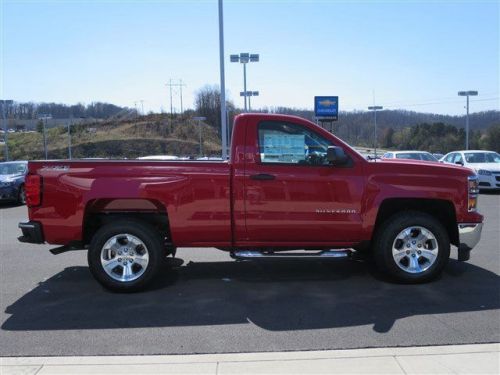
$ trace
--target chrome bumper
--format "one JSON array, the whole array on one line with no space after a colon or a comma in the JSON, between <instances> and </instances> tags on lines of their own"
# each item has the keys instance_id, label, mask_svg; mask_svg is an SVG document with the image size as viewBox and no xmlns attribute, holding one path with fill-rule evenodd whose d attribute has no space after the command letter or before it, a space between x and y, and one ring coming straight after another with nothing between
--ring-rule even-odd
<instances>
[{"instance_id":1,"label":"chrome bumper","mask_svg":"<svg viewBox=\"0 0 500 375\"><path fill-rule=\"evenodd\" d=\"M458 226L459 241L458 252L458 260L463 261L469 260L470 256L470 251L476 246L480 239L483 223L459 223Z\"/></svg>"}]
</instances>

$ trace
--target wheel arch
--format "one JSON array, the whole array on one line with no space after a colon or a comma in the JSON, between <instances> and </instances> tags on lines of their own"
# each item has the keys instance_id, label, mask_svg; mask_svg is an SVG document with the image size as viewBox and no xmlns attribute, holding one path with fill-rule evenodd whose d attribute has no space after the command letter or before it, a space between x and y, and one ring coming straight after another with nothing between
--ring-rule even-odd
<instances>
[{"instance_id":1,"label":"wheel arch","mask_svg":"<svg viewBox=\"0 0 500 375\"><path fill-rule=\"evenodd\" d=\"M171 235L167 209L162 203L156 200L148 199L96 199L87 202L84 212L83 221L83 244L89 244L93 236L102 226L119 219L130 219L145 222L153 227L157 230L171 243Z\"/></svg>"},{"instance_id":2,"label":"wheel arch","mask_svg":"<svg viewBox=\"0 0 500 375\"><path fill-rule=\"evenodd\" d=\"M379 208L375 224L374 233L381 227L384 222L397 213L408 211L416 211L426 213L434 217L444 226L453 245L457 246L459 240L458 235L458 231L456 215L453 203L451 201L439 199L411 198L388 198L383 201Z\"/></svg>"}]
</instances>

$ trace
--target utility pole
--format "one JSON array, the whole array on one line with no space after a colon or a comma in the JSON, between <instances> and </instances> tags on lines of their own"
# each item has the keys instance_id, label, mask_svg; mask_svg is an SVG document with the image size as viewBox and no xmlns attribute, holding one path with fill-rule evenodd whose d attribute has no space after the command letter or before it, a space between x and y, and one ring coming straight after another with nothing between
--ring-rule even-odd
<instances>
[{"instance_id":1,"label":"utility pole","mask_svg":"<svg viewBox=\"0 0 500 375\"><path fill-rule=\"evenodd\" d=\"M170 106L171 116L173 116L173 107L172 94L172 90L175 86L179 88L180 100L180 105L181 115L183 112L183 106L182 87L183 87L187 86L182 81L180 78L178 83L173 83L172 81L174 80L170 79L169 78L169 82L165 85L169 87L170 97Z\"/></svg>"},{"instance_id":2,"label":"utility pole","mask_svg":"<svg viewBox=\"0 0 500 375\"><path fill-rule=\"evenodd\" d=\"M375 160L377 157L377 123L376 114L377 110L382 110L383 108L382 106L378 106L374 105L375 106L369 106L368 109L373 111L374 115L374 152Z\"/></svg>"},{"instance_id":3,"label":"utility pole","mask_svg":"<svg viewBox=\"0 0 500 375\"><path fill-rule=\"evenodd\" d=\"M221 113L221 126L222 148L222 159L225 161L227 158L227 119L225 93L225 83L224 60L224 40L223 17L223 1L219 0L218 3L219 34L219 48L220 70L220 91Z\"/></svg>"},{"instance_id":4,"label":"utility pole","mask_svg":"<svg viewBox=\"0 0 500 375\"><path fill-rule=\"evenodd\" d=\"M469 148L469 96L476 96L478 95L478 91L468 90L470 91L462 91L458 92L459 97L460 96L466 96L466 138L465 147L467 151Z\"/></svg>"},{"instance_id":5,"label":"utility pole","mask_svg":"<svg viewBox=\"0 0 500 375\"><path fill-rule=\"evenodd\" d=\"M4 124L4 138L5 150L4 148L5 156L5 161L9 161L8 139L8 124L6 114L6 109L9 105L13 104L13 100L0 100L0 102L2 109L2 115Z\"/></svg>"},{"instance_id":6,"label":"utility pole","mask_svg":"<svg viewBox=\"0 0 500 375\"><path fill-rule=\"evenodd\" d=\"M68 156L71 161L72 158L72 146L71 131L71 127L73 120L73 116L71 113L70 118L70 119L68 123Z\"/></svg>"},{"instance_id":7,"label":"utility pole","mask_svg":"<svg viewBox=\"0 0 500 375\"><path fill-rule=\"evenodd\" d=\"M182 82L182 79L180 79L178 85L180 89L180 100L181 114L183 114L183 97L182 88L186 86L187 85Z\"/></svg>"},{"instance_id":8,"label":"utility pole","mask_svg":"<svg viewBox=\"0 0 500 375\"><path fill-rule=\"evenodd\" d=\"M199 132L199 157L201 158L203 155L203 149L202 144L203 146L202 139L202 131L201 122L206 120L206 117L201 116L199 117L194 117L192 118L198 122Z\"/></svg>"},{"instance_id":9,"label":"utility pole","mask_svg":"<svg viewBox=\"0 0 500 375\"><path fill-rule=\"evenodd\" d=\"M45 160L48 160L48 154L47 143L46 134L47 120L53 117L52 116L47 114L45 114L43 115L39 116L39 119L42 120L43 130L43 142L44 148Z\"/></svg>"}]
</instances>

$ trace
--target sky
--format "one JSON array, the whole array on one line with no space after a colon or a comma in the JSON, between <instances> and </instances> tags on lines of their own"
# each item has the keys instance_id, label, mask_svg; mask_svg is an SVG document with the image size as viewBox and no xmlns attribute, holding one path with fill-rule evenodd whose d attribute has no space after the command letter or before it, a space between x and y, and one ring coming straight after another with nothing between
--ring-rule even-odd
<instances>
[{"instance_id":1,"label":"sky","mask_svg":"<svg viewBox=\"0 0 500 375\"><path fill-rule=\"evenodd\" d=\"M243 89L243 64L229 62L229 55L242 52L259 53L260 62L247 64L247 89L261 93L251 101L254 108L283 106L312 109L314 95L338 95L340 111L364 110L375 102L385 108L458 115L464 113L465 99L456 95L460 90L478 90L479 96L471 99L471 112L500 109L499 21L500 13L499 1L232 1L224 0L225 77L228 99L243 108L243 99L238 95ZM0 97L17 101L76 103L108 102L133 108L136 102L143 101L145 111L170 111L169 89L165 84L171 79L184 81L183 96L184 109L194 107L195 93L205 85L220 85L219 62L218 0L202 1L142 1L0 0ZM173 105L176 111L180 110L179 90L174 90Z\"/></svg>"}]
</instances>

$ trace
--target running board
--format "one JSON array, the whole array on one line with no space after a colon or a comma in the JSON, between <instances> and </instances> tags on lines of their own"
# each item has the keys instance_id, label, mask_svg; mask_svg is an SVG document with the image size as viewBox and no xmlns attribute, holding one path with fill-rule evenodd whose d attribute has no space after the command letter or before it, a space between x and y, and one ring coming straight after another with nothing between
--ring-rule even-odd
<instances>
[{"instance_id":1,"label":"running board","mask_svg":"<svg viewBox=\"0 0 500 375\"><path fill-rule=\"evenodd\" d=\"M264 252L246 250L231 252L230 255L232 258L240 260L257 259L264 259L262 258L273 259L331 259L346 258L350 257L353 251L349 249L342 249L338 250L325 250L317 252L313 252L291 253L282 252L262 253Z\"/></svg>"}]
</instances>

